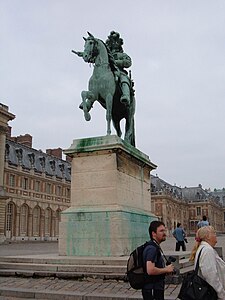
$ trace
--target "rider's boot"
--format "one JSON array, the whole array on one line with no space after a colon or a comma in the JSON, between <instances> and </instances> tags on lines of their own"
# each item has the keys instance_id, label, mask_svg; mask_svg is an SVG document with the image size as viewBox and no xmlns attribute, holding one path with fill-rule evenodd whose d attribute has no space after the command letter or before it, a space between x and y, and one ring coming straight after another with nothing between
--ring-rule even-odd
<instances>
[{"instance_id":1,"label":"rider's boot","mask_svg":"<svg viewBox=\"0 0 225 300\"><path fill-rule=\"evenodd\" d=\"M93 104L92 101L91 102L88 98L86 101L86 105L88 112L91 110ZM80 103L79 108L83 110L83 102L81 102L81 105Z\"/></svg>"},{"instance_id":2,"label":"rider's boot","mask_svg":"<svg viewBox=\"0 0 225 300\"><path fill-rule=\"evenodd\" d=\"M130 88L128 84L126 83L122 83L122 95L120 99L121 103L125 104L123 105L128 105L129 107L130 103Z\"/></svg>"}]
</instances>

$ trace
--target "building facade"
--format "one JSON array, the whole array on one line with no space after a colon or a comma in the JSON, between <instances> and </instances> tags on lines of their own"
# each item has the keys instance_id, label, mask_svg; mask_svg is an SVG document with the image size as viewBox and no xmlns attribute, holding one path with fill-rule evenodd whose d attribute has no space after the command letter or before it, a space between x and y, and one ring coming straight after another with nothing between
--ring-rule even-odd
<instances>
[{"instance_id":1,"label":"building facade","mask_svg":"<svg viewBox=\"0 0 225 300\"><path fill-rule=\"evenodd\" d=\"M1 127L0 152L1 179L0 186L0 212L1 216L0 227L0 242L7 240L57 240L59 233L60 212L70 207L71 166L70 159L62 160L62 149L47 149L46 153L32 148L32 137L28 134L15 137L11 137L11 127L8 126L8 121L13 120L15 116L9 113L7 105L0 104L0 129Z\"/></svg>"},{"instance_id":2,"label":"building facade","mask_svg":"<svg viewBox=\"0 0 225 300\"><path fill-rule=\"evenodd\" d=\"M5 104L0 103L0 243L4 242L5 238L5 211L6 205L7 195L4 188L4 171L5 171L4 167L5 163L4 164L5 158L5 151L6 137L8 130L8 122L14 119L15 117L16 116L9 112L8 106L4 105Z\"/></svg>"},{"instance_id":3,"label":"building facade","mask_svg":"<svg viewBox=\"0 0 225 300\"><path fill-rule=\"evenodd\" d=\"M225 207L223 201L225 193L220 193L220 199L215 190L213 193L209 190L204 190L200 184L198 187L185 187L183 188L172 185L164 181L157 176L151 175L151 193L152 209L155 214L164 222L170 234L176 227L176 225L179 221L189 234L194 234L197 229L197 223L201 220L203 215L205 215L212 226L220 233L225 233Z\"/></svg>"},{"instance_id":4,"label":"building facade","mask_svg":"<svg viewBox=\"0 0 225 300\"><path fill-rule=\"evenodd\" d=\"M6 140L5 157L4 184L5 190L8 197L6 201L5 226L5 235L7 239L16 240L57 240L59 233L60 212L70 206L70 181L71 167L69 162L62 159L62 149L49 149L46 153L33 149L31 143L32 137L28 135L13 138L9 136Z\"/></svg>"}]
</instances>

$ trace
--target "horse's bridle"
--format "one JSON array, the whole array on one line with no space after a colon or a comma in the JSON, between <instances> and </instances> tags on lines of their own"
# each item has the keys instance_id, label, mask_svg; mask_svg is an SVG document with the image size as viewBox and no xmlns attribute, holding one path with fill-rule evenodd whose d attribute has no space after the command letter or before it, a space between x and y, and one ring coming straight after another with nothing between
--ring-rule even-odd
<instances>
[{"instance_id":1,"label":"horse's bridle","mask_svg":"<svg viewBox=\"0 0 225 300\"><path fill-rule=\"evenodd\" d=\"M95 58L96 58L98 54L97 41L97 40L91 37L88 37L87 41L93 41L93 44L90 55L90 58L88 62L90 63L94 63L95 62Z\"/></svg>"}]
</instances>

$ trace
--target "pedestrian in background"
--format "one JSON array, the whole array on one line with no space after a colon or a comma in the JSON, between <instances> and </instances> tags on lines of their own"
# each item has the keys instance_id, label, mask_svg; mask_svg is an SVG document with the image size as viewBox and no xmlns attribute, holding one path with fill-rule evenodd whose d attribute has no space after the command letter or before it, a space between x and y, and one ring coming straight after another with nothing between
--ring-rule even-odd
<instances>
[{"instance_id":1,"label":"pedestrian in background","mask_svg":"<svg viewBox=\"0 0 225 300\"><path fill-rule=\"evenodd\" d=\"M181 223L177 223L177 228L173 231L173 235L176 240L176 244L175 251L180 251L180 247L182 247L182 251L186 251L186 247L185 242L186 234L183 228L181 227Z\"/></svg>"},{"instance_id":2,"label":"pedestrian in background","mask_svg":"<svg viewBox=\"0 0 225 300\"><path fill-rule=\"evenodd\" d=\"M193 248L190 259L192 261L194 260L196 266L198 256L201 250L199 262L199 271L198 275L206 281L213 287L217 294L219 300L225 300L225 262L220 258L215 249L213 249L217 242L216 232L212 226L202 226L196 233L196 239L195 237L196 242Z\"/></svg>"},{"instance_id":3,"label":"pedestrian in background","mask_svg":"<svg viewBox=\"0 0 225 300\"><path fill-rule=\"evenodd\" d=\"M205 215L201 218L203 219L197 223L197 227L200 228L205 226L209 226L209 223L206 216Z\"/></svg>"}]
</instances>

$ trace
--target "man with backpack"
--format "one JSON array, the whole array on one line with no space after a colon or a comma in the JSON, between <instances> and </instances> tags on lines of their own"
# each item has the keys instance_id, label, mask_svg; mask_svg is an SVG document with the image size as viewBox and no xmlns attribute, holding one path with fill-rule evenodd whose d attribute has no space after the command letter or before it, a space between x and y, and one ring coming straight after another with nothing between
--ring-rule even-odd
<instances>
[{"instance_id":1,"label":"man with backpack","mask_svg":"<svg viewBox=\"0 0 225 300\"><path fill-rule=\"evenodd\" d=\"M146 282L142 289L142 295L144 300L164 300L165 275L174 271L174 267L172 264L166 265L163 257L163 253L160 246L160 243L166 240L166 233L165 224L160 221L151 221L149 228L149 233L151 241L148 244L144 249L143 254L143 258L146 275Z\"/></svg>"}]
</instances>

